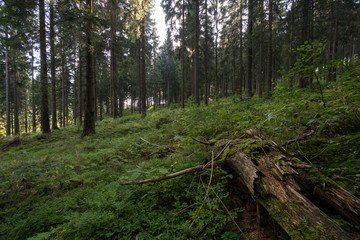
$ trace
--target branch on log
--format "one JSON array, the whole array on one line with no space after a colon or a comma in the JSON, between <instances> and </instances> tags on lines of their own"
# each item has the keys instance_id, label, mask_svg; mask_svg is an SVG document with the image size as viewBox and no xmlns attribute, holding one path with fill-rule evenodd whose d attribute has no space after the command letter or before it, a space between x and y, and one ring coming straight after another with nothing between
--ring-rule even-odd
<instances>
[{"instance_id":1,"label":"branch on log","mask_svg":"<svg viewBox=\"0 0 360 240\"><path fill-rule=\"evenodd\" d=\"M312 196L326 203L355 226L360 226L360 200L323 175L315 168L295 158L279 145L252 130L245 132L251 139L245 139L223 140L216 143L216 147L222 147L220 153L208 163L190 168L162 177L139 181L119 183L123 185L132 185L156 182L173 178L184 174L202 170L211 166L227 149L225 159L236 180L254 200L262 205L270 215L288 234L293 239L340 239L351 240L350 236L312 202L305 196ZM251 152L245 155L246 150Z\"/></svg>"},{"instance_id":2,"label":"branch on log","mask_svg":"<svg viewBox=\"0 0 360 240\"><path fill-rule=\"evenodd\" d=\"M157 182L174 178L182 175L196 171L202 170L209 166L207 165L209 164L205 164L203 165L199 165L191 168L185 169L181 171L168 175L157 178L151 179L142 180L138 181L126 182L121 182L120 185L137 185L149 183Z\"/></svg>"},{"instance_id":3,"label":"branch on log","mask_svg":"<svg viewBox=\"0 0 360 240\"><path fill-rule=\"evenodd\" d=\"M206 145L212 146L217 142L212 141L208 142L209 141L204 141L197 139L193 137L191 137L193 140L199 143Z\"/></svg>"},{"instance_id":4,"label":"branch on log","mask_svg":"<svg viewBox=\"0 0 360 240\"><path fill-rule=\"evenodd\" d=\"M281 146L287 146L291 144L305 139L313 135L316 132L313 130L312 129L309 133L305 134L304 135L288 141L284 143L281 144Z\"/></svg>"}]
</instances>

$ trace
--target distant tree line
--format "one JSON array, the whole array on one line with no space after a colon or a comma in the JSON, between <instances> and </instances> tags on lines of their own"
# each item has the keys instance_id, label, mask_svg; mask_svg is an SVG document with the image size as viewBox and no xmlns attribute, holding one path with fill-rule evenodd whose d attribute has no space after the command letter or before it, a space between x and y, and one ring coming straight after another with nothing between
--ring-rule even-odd
<instances>
[{"instance_id":1,"label":"distant tree line","mask_svg":"<svg viewBox=\"0 0 360 240\"><path fill-rule=\"evenodd\" d=\"M83 126L82 137L95 132L95 120L107 115L117 118L122 116L126 107L133 112L138 111L144 117L149 106L178 104L184 108L189 98L197 105L232 95L242 98L255 96L270 97L276 82L284 76L284 71L291 69L300 54L315 43L327 43L318 61L325 63L340 59L351 61L360 57L360 3L354 0L210 0L163 0L162 4L168 25L166 42L160 47L151 9L151 0L112 0L108 1L84 0L71 1L61 0L8 0L0 2L0 64L0 131L8 135L17 135L23 132L36 131L40 128L43 133L72 124ZM304 88L312 84L313 78L299 74L296 78L288 78L288 89L296 87ZM335 81L337 69L335 65L328 65L322 81ZM309 66L314 64L310 58L303 63Z\"/></svg>"}]
</instances>

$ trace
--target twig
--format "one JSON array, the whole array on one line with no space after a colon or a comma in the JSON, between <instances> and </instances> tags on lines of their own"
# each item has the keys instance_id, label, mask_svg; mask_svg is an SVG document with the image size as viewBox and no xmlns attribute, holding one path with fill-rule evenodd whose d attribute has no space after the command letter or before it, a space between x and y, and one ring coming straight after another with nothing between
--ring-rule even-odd
<instances>
[{"instance_id":1,"label":"twig","mask_svg":"<svg viewBox=\"0 0 360 240\"><path fill-rule=\"evenodd\" d=\"M215 195L221 203L229 216L240 232L244 237L245 239L249 240L234 219L229 211L221 199L218 195L213 188L212 186L211 188L212 190Z\"/></svg>"},{"instance_id":2,"label":"twig","mask_svg":"<svg viewBox=\"0 0 360 240\"><path fill-rule=\"evenodd\" d=\"M211 146L215 144L216 143L212 141L212 142L203 141L195 138L193 137L191 137L193 140L202 144Z\"/></svg>"},{"instance_id":3,"label":"twig","mask_svg":"<svg viewBox=\"0 0 360 240\"><path fill-rule=\"evenodd\" d=\"M168 147L165 146L161 146L150 142L142 138L140 138L141 140L149 144L157 147L163 149Z\"/></svg>"},{"instance_id":4,"label":"twig","mask_svg":"<svg viewBox=\"0 0 360 240\"><path fill-rule=\"evenodd\" d=\"M320 152L314 156L309 159L309 161L310 161L315 158L322 154L330 145L327 146Z\"/></svg>"},{"instance_id":5,"label":"twig","mask_svg":"<svg viewBox=\"0 0 360 240\"><path fill-rule=\"evenodd\" d=\"M212 150L212 155L211 168L211 172L209 181L208 186L206 190L206 193L203 201L202 204L198 210L196 215L194 219L190 225L189 228L190 229L196 220L207 199L208 195L212 180L214 167L214 153Z\"/></svg>"},{"instance_id":6,"label":"twig","mask_svg":"<svg viewBox=\"0 0 360 240\"><path fill-rule=\"evenodd\" d=\"M166 180L173 178L189 173L196 171L199 171L204 169L210 167L210 165L213 165L213 162L216 161L219 156L224 152L227 147L231 142L231 139L220 152L217 156L207 163L202 165L198 165L194 167L189 168L164 176L156 178L143 180L138 181L124 182L120 182L120 185L138 185L143 184L156 182Z\"/></svg>"},{"instance_id":7,"label":"twig","mask_svg":"<svg viewBox=\"0 0 360 240\"><path fill-rule=\"evenodd\" d=\"M195 203L190 205L182 209L178 212L173 215L176 216L182 212L200 203L201 202L197 202Z\"/></svg>"},{"instance_id":8,"label":"twig","mask_svg":"<svg viewBox=\"0 0 360 240\"><path fill-rule=\"evenodd\" d=\"M202 170L207 167L206 164L204 165L198 165L194 167L185 169L175 173L157 178L151 179L142 180L138 181L126 182L121 182L120 185L138 185L147 183L151 183L160 181L167 180L173 178L192 172Z\"/></svg>"},{"instance_id":9,"label":"twig","mask_svg":"<svg viewBox=\"0 0 360 240\"><path fill-rule=\"evenodd\" d=\"M229 145L232 141L231 139L224 147L220 152L214 159L215 162L225 150Z\"/></svg>"},{"instance_id":10,"label":"twig","mask_svg":"<svg viewBox=\"0 0 360 240\"><path fill-rule=\"evenodd\" d=\"M303 140L314 134L316 132L313 130L312 129L309 133L305 134L304 135L288 141L280 145L283 146L288 146L290 144L297 142L301 140Z\"/></svg>"}]
</instances>

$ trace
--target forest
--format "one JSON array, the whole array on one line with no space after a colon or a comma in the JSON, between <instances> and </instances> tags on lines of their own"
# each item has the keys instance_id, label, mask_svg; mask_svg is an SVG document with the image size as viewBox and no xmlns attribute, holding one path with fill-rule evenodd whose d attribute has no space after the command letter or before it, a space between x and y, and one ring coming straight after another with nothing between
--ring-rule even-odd
<instances>
[{"instance_id":1,"label":"forest","mask_svg":"<svg viewBox=\"0 0 360 240\"><path fill-rule=\"evenodd\" d=\"M0 0L0 239L229 239L360 239L360 2L355 0L49 0ZM165 14L166 37L160 37L155 10L159 5Z\"/></svg>"}]
</instances>

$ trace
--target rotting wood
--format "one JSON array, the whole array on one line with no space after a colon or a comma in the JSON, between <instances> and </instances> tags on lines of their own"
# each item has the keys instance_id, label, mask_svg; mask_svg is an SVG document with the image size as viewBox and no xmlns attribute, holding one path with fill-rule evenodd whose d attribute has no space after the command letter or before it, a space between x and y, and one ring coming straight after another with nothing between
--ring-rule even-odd
<instances>
[{"instance_id":1,"label":"rotting wood","mask_svg":"<svg viewBox=\"0 0 360 240\"><path fill-rule=\"evenodd\" d=\"M119 183L123 185L140 184L162 181L195 171L200 171L211 166L209 165L221 156L221 161L217 161L217 164L225 162L239 184L254 200L254 204L258 203L267 210L270 215L288 234L293 239L351 239L348 233L342 229L327 215L306 197L313 197L325 202L341 215L357 227L360 221L360 200L325 177L315 168L300 161L287 152L284 148L273 141L259 135L251 129L247 134L248 139L221 140L216 143L215 147L222 147L220 153L210 162L190 168L162 177L133 182ZM252 151L247 152L244 146Z\"/></svg>"}]
</instances>

